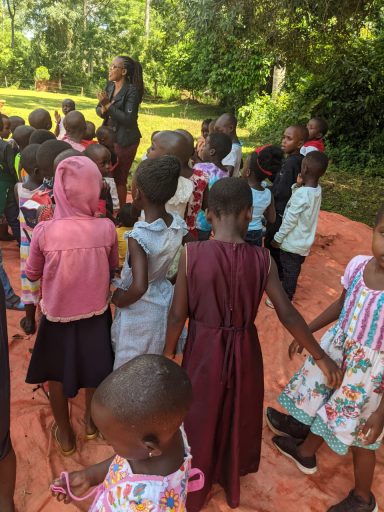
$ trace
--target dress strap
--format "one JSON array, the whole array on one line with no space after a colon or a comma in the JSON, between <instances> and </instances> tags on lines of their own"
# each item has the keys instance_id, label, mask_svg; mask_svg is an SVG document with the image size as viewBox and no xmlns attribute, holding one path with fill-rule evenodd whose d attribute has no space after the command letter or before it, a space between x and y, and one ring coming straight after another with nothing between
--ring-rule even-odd
<instances>
[{"instance_id":1,"label":"dress strap","mask_svg":"<svg viewBox=\"0 0 384 512\"><path fill-rule=\"evenodd\" d=\"M189 472L189 478L187 491L189 492L193 492L201 490L204 486L205 480L204 473L200 470L196 468L192 468ZM194 477L198 477L193 480L192 481L190 480Z\"/></svg>"},{"instance_id":2,"label":"dress strap","mask_svg":"<svg viewBox=\"0 0 384 512\"><path fill-rule=\"evenodd\" d=\"M74 495L70 488L69 480L69 476L68 472L62 472L60 476L61 479L64 479L66 488L53 484L49 487L52 492L61 493L68 495L71 499L78 502L83 501L93 496L97 493L101 494L102 485L96 487L90 491L86 494L80 497Z\"/></svg>"}]
</instances>

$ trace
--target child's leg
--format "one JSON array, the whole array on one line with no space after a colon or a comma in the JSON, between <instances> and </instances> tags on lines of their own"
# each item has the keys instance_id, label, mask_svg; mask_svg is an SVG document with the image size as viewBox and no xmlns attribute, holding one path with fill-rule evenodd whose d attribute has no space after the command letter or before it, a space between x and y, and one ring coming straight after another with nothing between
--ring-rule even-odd
<instances>
[{"instance_id":1,"label":"child's leg","mask_svg":"<svg viewBox=\"0 0 384 512\"><path fill-rule=\"evenodd\" d=\"M298 453L303 457L310 457L316 454L316 453L323 443L324 439L320 436L314 434L310 432L298 449Z\"/></svg>"},{"instance_id":2,"label":"child's leg","mask_svg":"<svg viewBox=\"0 0 384 512\"><path fill-rule=\"evenodd\" d=\"M371 499L371 490L376 462L376 454L374 450L364 449L366 448L352 447L354 468L355 484L354 494L361 497L365 501L369 503Z\"/></svg>"},{"instance_id":3,"label":"child's leg","mask_svg":"<svg viewBox=\"0 0 384 512\"><path fill-rule=\"evenodd\" d=\"M0 510L3 512L14 512L14 506L13 499L15 486L16 472L16 459L15 454L12 447L10 451L3 459L0 460Z\"/></svg>"},{"instance_id":4,"label":"child's leg","mask_svg":"<svg viewBox=\"0 0 384 512\"><path fill-rule=\"evenodd\" d=\"M28 334L34 334L36 330L36 324L35 320L36 306L33 304L25 304L25 313L26 311L25 317L21 319L20 324L20 325L27 335Z\"/></svg>"},{"instance_id":5,"label":"child's leg","mask_svg":"<svg viewBox=\"0 0 384 512\"><path fill-rule=\"evenodd\" d=\"M294 253L286 252L281 250L280 259L281 264L283 272L283 279L282 283L283 287L287 294L289 299L292 301L296 290L298 278L300 274L302 265L305 260L305 257Z\"/></svg>"},{"instance_id":6,"label":"child's leg","mask_svg":"<svg viewBox=\"0 0 384 512\"><path fill-rule=\"evenodd\" d=\"M86 407L85 416L84 420L86 425L86 435L90 435L94 434L97 430L97 428L94 423L91 416L91 404L92 398L95 392L95 388L88 388L85 390L86 396Z\"/></svg>"},{"instance_id":7,"label":"child's leg","mask_svg":"<svg viewBox=\"0 0 384 512\"><path fill-rule=\"evenodd\" d=\"M54 418L58 428L58 440L63 450L68 451L72 449L74 445L74 434L70 422L68 404L68 399L64 396L63 385L61 382L53 381L49 381L49 388L50 402Z\"/></svg>"}]
</instances>

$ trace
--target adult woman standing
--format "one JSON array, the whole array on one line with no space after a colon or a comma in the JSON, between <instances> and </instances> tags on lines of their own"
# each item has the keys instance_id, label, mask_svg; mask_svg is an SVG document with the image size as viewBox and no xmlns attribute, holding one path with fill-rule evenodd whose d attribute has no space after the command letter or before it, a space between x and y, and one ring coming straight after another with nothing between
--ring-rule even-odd
<instances>
[{"instance_id":1,"label":"adult woman standing","mask_svg":"<svg viewBox=\"0 0 384 512\"><path fill-rule=\"evenodd\" d=\"M141 64L128 56L118 56L113 59L109 69L109 82L105 90L98 94L99 103L96 109L97 114L104 119L103 124L111 127L116 134L115 151L118 158L118 165L114 172L114 177L121 207L126 201L127 187L127 180L129 172L137 151L141 136L137 122L139 106L142 100L144 89Z\"/></svg>"}]
</instances>

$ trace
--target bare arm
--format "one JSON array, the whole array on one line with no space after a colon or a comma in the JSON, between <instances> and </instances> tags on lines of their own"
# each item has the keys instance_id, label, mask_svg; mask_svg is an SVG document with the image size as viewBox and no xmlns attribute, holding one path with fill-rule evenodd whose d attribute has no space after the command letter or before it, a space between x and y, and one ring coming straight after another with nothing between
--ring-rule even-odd
<instances>
[{"instance_id":1,"label":"bare arm","mask_svg":"<svg viewBox=\"0 0 384 512\"><path fill-rule=\"evenodd\" d=\"M168 317L167 329L165 347L162 355L169 357L173 357L176 351L177 343L186 321L188 314L187 280L186 271L186 248L184 248L180 257L177 277L172 304Z\"/></svg>"},{"instance_id":2,"label":"bare arm","mask_svg":"<svg viewBox=\"0 0 384 512\"><path fill-rule=\"evenodd\" d=\"M136 302L145 294L148 288L148 259L144 250L136 240L130 237L128 240L128 249L132 271L133 279L131 284L127 290L116 289L112 297L112 303L121 308L127 307Z\"/></svg>"},{"instance_id":3,"label":"bare arm","mask_svg":"<svg viewBox=\"0 0 384 512\"><path fill-rule=\"evenodd\" d=\"M273 195L271 193L271 202L269 206L267 208L264 213L264 215L266 219L269 224L274 224L276 220L276 212L275 208L274 199Z\"/></svg>"}]
</instances>

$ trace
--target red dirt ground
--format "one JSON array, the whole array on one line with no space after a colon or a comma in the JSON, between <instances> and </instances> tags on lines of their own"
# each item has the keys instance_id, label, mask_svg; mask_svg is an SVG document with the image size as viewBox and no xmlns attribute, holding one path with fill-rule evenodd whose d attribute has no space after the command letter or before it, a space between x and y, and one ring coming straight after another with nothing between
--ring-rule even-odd
<instances>
[{"instance_id":1,"label":"red dirt ground","mask_svg":"<svg viewBox=\"0 0 384 512\"><path fill-rule=\"evenodd\" d=\"M33 338L24 336L19 326L20 313L8 312L12 392L12 420L11 431L18 462L15 500L19 512L51 512L87 510L87 505L76 506L59 504L51 498L48 489L50 481L63 470L74 470L102 460L111 454L110 448L101 440L85 442L82 422L84 397L81 393L72 403L72 419L77 438L78 452L71 458L61 458L52 440L51 432L52 417L47 399L41 391L33 392L33 387L24 383ZM263 447L261 467L258 473L246 476L242 480L240 512L272 512L277 511L296 512L298 508L304 512L323 512L346 495L353 485L351 456L338 457L327 447L322 448L318 457L319 473L307 478L273 448L271 441L272 433L265 426L263 436ZM295 302L297 307L308 321L335 299L341 291L340 278L348 261L357 254L370 254L371 230L365 225L351 221L339 215L321 212L317 238L311 253L304 265ZM265 405L276 405L275 398L301 362L301 357L290 363L286 353L290 337L278 321L275 312L262 304L256 321L263 349L265 369ZM15 243L2 243L5 265L15 289L19 291L18 249ZM374 491L379 504L384 508L384 458L382 449L379 454ZM212 499L205 510L209 512L230 511L222 491L218 486L213 489ZM249 407L252 407L252 397L249 397Z\"/></svg>"}]
</instances>

